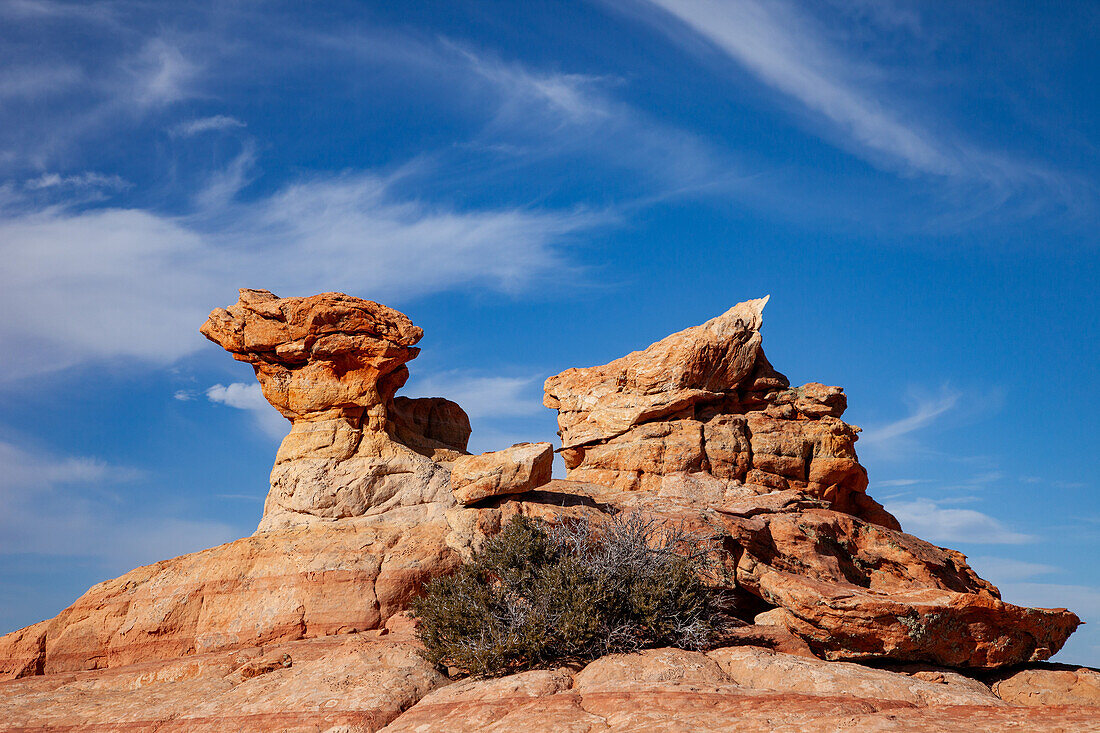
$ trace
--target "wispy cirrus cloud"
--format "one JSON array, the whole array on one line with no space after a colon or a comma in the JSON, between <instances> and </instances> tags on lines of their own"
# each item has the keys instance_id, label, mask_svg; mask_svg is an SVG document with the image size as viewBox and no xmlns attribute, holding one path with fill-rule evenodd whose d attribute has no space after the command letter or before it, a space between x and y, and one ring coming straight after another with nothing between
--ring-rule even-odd
<instances>
[{"instance_id":1,"label":"wispy cirrus cloud","mask_svg":"<svg viewBox=\"0 0 1100 733\"><path fill-rule=\"evenodd\" d=\"M80 173L63 175L58 173L44 173L25 182L24 188L37 191L48 189L77 189L96 188L118 190L129 188L132 184L117 175L107 175L91 171L85 171Z\"/></svg>"},{"instance_id":2,"label":"wispy cirrus cloud","mask_svg":"<svg viewBox=\"0 0 1100 733\"><path fill-rule=\"evenodd\" d=\"M921 33L923 25L915 10L890 3L841 3L837 5L803 5L785 0L639 0L643 18L675 41L723 55L803 112L819 135L875 165L907 176L924 175L950 183L970 185L978 194L962 220L1002 208L1013 200L1026 215L1049 203L1063 209L1095 204L1095 186L1055 167L999 149L984 147L975 136L954 127L927 101L899 92L914 70L906 66L904 76L877 62L875 50L885 55L895 45L896 37L871 33L856 37L853 27L865 19L870 25L913 34Z\"/></svg>"},{"instance_id":3,"label":"wispy cirrus cloud","mask_svg":"<svg viewBox=\"0 0 1100 733\"><path fill-rule=\"evenodd\" d=\"M94 457L65 455L22 447L8 441L0 441L0 465L5 466L0 478L0 556L19 554L91 557L112 572L124 571L135 566L221 543L238 536L239 531L223 523L194 520L168 514L152 518L134 516L132 509L114 493L112 487L148 479L146 472L132 467L116 465Z\"/></svg>"},{"instance_id":4,"label":"wispy cirrus cloud","mask_svg":"<svg viewBox=\"0 0 1100 733\"><path fill-rule=\"evenodd\" d=\"M243 271L254 284L287 295L338 289L384 301L472 286L508 292L577 275L564 250L573 236L613 222L614 214L583 209L543 210L520 207L462 210L405 198L395 193L396 178L367 172L297 180L264 197L244 203L228 198L217 207L187 216L171 216L136 208L106 208L74 211L56 207L25 211L0 219L0 252L6 264L0 274L0 310L23 315L0 324L0 336L8 346L0 357L9 377L54 370L92 359L127 357L165 364L204 345L196 331L211 306L233 300Z\"/></svg>"},{"instance_id":5,"label":"wispy cirrus cloud","mask_svg":"<svg viewBox=\"0 0 1100 733\"><path fill-rule=\"evenodd\" d=\"M223 115L215 115L193 119L175 125L170 129L173 134L184 137L190 137L212 131L220 131L245 128L247 124L231 116Z\"/></svg>"},{"instance_id":6,"label":"wispy cirrus cloud","mask_svg":"<svg viewBox=\"0 0 1100 733\"><path fill-rule=\"evenodd\" d=\"M896 455L904 449L913 448L912 434L927 428L934 424L937 420L957 407L962 396L961 393L948 387L943 387L937 395L911 393L909 397L910 413L904 417L885 424L873 425L864 430L860 438L860 446L869 448L880 455Z\"/></svg>"},{"instance_id":7,"label":"wispy cirrus cloud","mask_svg":"<svg viewBox=\"0 0 1100 733\"><path fill-rule=\"evenodd\" d=\"M651 0L654 4L684 24L766 83L838 126L860 145L918 171L940 175L959 175L965 171L961 154L883 103L878 96L857 85L855 63L827 42L825 33L805 14L786 2L750 0Z\"/></svg>"}]
</instances>

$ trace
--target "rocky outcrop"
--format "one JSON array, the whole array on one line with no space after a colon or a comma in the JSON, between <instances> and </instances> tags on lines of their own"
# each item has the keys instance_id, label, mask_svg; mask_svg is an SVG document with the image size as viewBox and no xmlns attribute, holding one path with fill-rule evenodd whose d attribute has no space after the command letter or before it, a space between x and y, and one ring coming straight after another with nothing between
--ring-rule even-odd
<instances>
[{"instance_id":1,"label":"rocky outcrop","mask_svg":"<svg viewBox=\"0 0 1100 733\"><path fill-rule=\"evenodd\" d=\"M468 505L490 497L522 493L533 490L549 482L552 474L553 448L550 443L518 443L505 450L489 452L474 456L467 456L456 459L452 468L451 481L452 492L459 504Z\"/></svg>"},{"instance_id":2,"label":"rocky outcrop","mask_svg":"<svg viewBox=\"0 0 1100 733\"><path fill-rule=\"evenodd\" d=\"M252 364L265 398L293 423L277 454L259 531L315 522L382 513L394 507L449 501L446 465L465 452L470 430L468 418L458 405L441 398L395 400L395 394L408 378L406 363L417 356L422 332L403 314L378 303L329 292L305 298L278 298L268 291L241 289L238 303L212 312L200 331L239 360Z\"/></svg>"},{"instance_id":3,"label":"rocky outcrop","mask_svg":"<svg viewBox=\"0 0 1100 733\"><path fill-rule=\"evenodd\" d=\"M459 558L443 541L450 530L441 507L409 507L373 517L262 533L210 549L145 566L93 587L55 618L0 639L0 671L11 677L119 667L131 664L377 628L403 609L426 580L454 568Z\"/></svg>"},{"instance_id":4,"label":"rocky outcrop","mask_svg":"<svg viewBox=\"0 0 1100 733\"><path fill-rule=\"evenodd\" d=\"M858 430L839 419L848 405L842 389L813 383L791 390L787 379L772 368L761 348L762 313L767 297L738 304L719 317L667 337L646 348L601 366L567 370L546 380L544 405L558 411L559 431L568 478L624 490L658 490L667 476L682 473L704 473L762 493L793 488L828 502L832 508L896 529L899 523L866 494L867 474L857 459L854 447Z\"/></svg>"},{"instance_id":5,"label":"rocky outcrop","mask_svg":"<svg viewBox=\"0 0 1100 733\"><path fill-rule=\"evenodd\" d=\"M431 690L448 681L419 655L411 635L373 632L263 645L130 665L117 669L52 674L6 682L0 690L0 731L126 731L194 733L221 733L225 731L267 731L283 733L309 733L320 730L358 732L378 731Z\"/></svg>"},{"instance_id":6,"label":"rocky outcrop","mask_svg":"<svg viewBox=\"0 0 1100 733\"><path fill-rule=\"evenodd\" d=\"M531 516L556 521L583 516L598 522L610 512L629 511L682 528L723 548L724 574L718 583L736 596L746 622L765 611L768 623L803 640L815 654L830 660L890 660L932 663L947 666L989 668L1044 660L1057 651L1081 621L1066 609L1031 609L1002 602L996 587L976 575L959 552L937 547L914 536L831 509L827 503L791 489L761 495L703 474L668 475L661 490L612 491L600 485L555 479L533 493L487 501L476 507L449 511L448 518L455 530L447 542L465 557L478 548L481 537L493 534L514 515Z\"/></svg>"},{"instance_id":7,"label":"rocky outcrop","mask_svg":"<svg viewBox=\"0 0 1100 733\"><path fill-rule=\"evenodd\" d=\"M729 730L799 730L1090 729L1097 671L1028 665L1057 652L1080 620L1067 610L1014 607L968 567L964 556L902 532L896 520L867 495L867 477L854 452L858 429L840 420L847 402L841 389L813 383L795 389L768 363L759 344L764 298L601 367L569 370L547 380L545 404L557 409L568 480L550 480L551 444L527 444L468 457L469 419L453 401L397 397L422 333L404 315L378 304L334 293L282 300L265 291L242 290L238 304L212 312L202 332L254 368L265 395L293 424L277 455L258 533L218 547L147 566L95 586L56 617L0 638L0 727L119 730L379 730L609 730ZM543 670L487 681L450 682L418 658L401 613L426 580L451 571L514 516L600 522L624 510L675 525L716 546L720 566L714 582L731 613L718 650L655 650L600 659L582 669ZM912 668L873 669L851 662L920 663Z\"/></svg>"},{"instance_id":8,"label":"rocky outcrop","mask_svg":"<svg viewBox=\"0 0 1100 733\"><path fill-rule=\"evenodd\" d=\"M926 731L938 733L947 730L998 731L1013 729L1042 731L1096 731L1100 726L1087 708L1025 708L1006 705L982 683L947 671L940 675L944 681L929 682L917 676L853 665L824 662L752 648L718 649L706 654L675 649L660 649L601 658L577 672L567 669L531 671L494 680L473 680L455 683L432 692L382 730L388 733L410 733L537 730L616 731L668 730L683 731Z\"/></svg>"}]
</instances>

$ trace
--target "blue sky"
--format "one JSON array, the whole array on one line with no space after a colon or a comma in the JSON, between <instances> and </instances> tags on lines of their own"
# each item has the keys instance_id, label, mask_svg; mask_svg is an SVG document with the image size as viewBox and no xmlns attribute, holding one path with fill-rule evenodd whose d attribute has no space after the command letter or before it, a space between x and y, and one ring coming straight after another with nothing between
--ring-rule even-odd
<instances>
[{"instance_id":1,"label":"blue sky","mask_svg":"<svg viewBox=\"0 0 1100 733\"><path fill-rule=\"evenodd\" d=\"M51 616L94 583L145 563L249 534L259 519L275 448L289 426L260 400L251 371L197 334L209 310L234 302L237 287L267 288L283 296L338 290L400 308L427 332L406 393L450 396L471 413L474 451L554 437L554 413L541 407L541 381L564 368L602 363L722 312L736 302L770 293L764 344L771 361L793 381L844 385L872 488L911 532L961 551L1015 603L1071 607L1088 620L1058 659L1100 666L1100 503L1095 468L1100 417L1088 398L1100 388L1098 220L1100 13L1094 3L912 3L884 0L637 0L574 2L230 3L6 1L0 4L0 600L0 633Z\"/></svg>"}]
</instances>

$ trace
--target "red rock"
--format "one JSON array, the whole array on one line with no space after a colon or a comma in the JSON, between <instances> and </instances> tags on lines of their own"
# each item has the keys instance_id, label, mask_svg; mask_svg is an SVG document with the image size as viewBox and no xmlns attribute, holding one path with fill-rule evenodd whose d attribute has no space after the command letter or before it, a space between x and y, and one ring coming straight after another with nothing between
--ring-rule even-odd
<instances>
[{"instance_id":1,"label":"red rock","mask_svg":"<svg viewBox=\"0 0 1100 733\"><path fill-rule=\"evenodd\" d=\"M859 431L839 419L847 404L842 389L813 383L791 390L787 379L775 371L762 352L760 330L766 298L742 303L715 319L672 335L648 347L603 366L568 370L546 380L544 404L557 410L568 479L603 484L618 490L659 490L666 478L677 473L705 473L754 488L759 493L792 488L828 502L833 508L897 529L897 521L864 493L869 482L853 448Z\"/></svg>"},{"instance_id":2,"label":"red rock","mask_svg":"<svg viewBox=\"0 0 1100 733\"><path fill-rule=\"evenodd\" d=\"M1000 675L991 688L999 697L1014 705L1033 706L1100 706L1100 670L1061 664L1048 664Z\"/></svg>"},{"instance_id":3,"label":"red rock","mask_svg":"<svg viewBox=\"0 0 1100 733\"><path fill-rule=\"evenodd\" d=\"M527 492L542 486L551 480L553 455L553 446L549 443L519 443L501 451L489 452L474 456L464 456L455 460L451 472L451 489L459 504L468 505L490 497Z\"/></svg>"},{"instance_id":4,"label":"red rock","mask_svg":"<svg viewBox=\"0 0 1100 733\"><path fill-rule=\"evenodd\" d=\"M998 731L1012 729L1035 731L1100 731L1096 718L1083 708L1026 708L1007 706L980 683L957 676L944 684L932 683L895 672L817 661L745 648L702 653L662 648L629 655L614 655L594 661L573 676L566 670L534 671L493 680L471 680L444 687L429 694L383 729L388 733L543 730L566 731L814 731Z\"/></svg>"},{"instance_id":5,"label":"red rock","mask_svg":"<svg viewBox=\"0 0 1100 733\"><path fill-rule=\"evenodd\" d=\"M117 667L130 664L376 628L403 609L425 580L455 568L459 558L443 541L450 529L439 506L410 508L372 517L265 533L137 569L93 587L55 618L0 638L0 668L6 677Z\"/></svg>"},{"instance_id":6,"label":"red rock","mask_svg":"<svg viewBox=\"0 0 1100 733\"><path fill-rule=\"evenodd\" d=\"M95 730L375 730L389 722L392 730L913 730L1090 729L1095 671L1044 667L1006 673L995 681L1000 697L1021 704L1070 702L1074 707L1010 707L949 666L988 669L1043 659L1057 651L1080 621L1069 611L1013 607L967 566L964 556L899 531L896 520L866 494L867 479L853 449L858 429L839 420L847 403L841 389L812 383L792 391L760 350L760 300L602 367L568 371L547 381L547 405L558 409L569 481L550 481L548 443L464 458L470 423L460 407L444 399L408 400L396 397L421 332L397 311L339 294L280 299L264 291L242 291L240 303L212 314L203 332L255 367L265 394L294 423L277 456L261 529L252 537L145 567L94 587L56 617L0 639L0 726ZM726 647L707 654L661 649L597 660L578 673L562 669L452 685L423 696L446 681L416 656L405 608L426 580L450 571L514 516L603 520L618 511L632 511L685 528L721 548L722 591L744 601L743 621L722 632ZM910 674L818 659L933 663Z\"/></svg>"},{"instance_id":7,"label":"red rock","mask_svg":"<svg viewBox=\"0 0 1100 733\"><path fill-rule=\"evenodd\" d=\"M323 730L357 732L377 731L445 679L417 654L417 647L408 636L375 639L364 633L289 642L134 664L116 669L60 673L0 682L0 731L169 731L183 733L219 733L230 730L304 733Z\"/></svg>"},{"instance_id":8,"label":"red rock","mask_svg":"<svg viewBox=\"0 0 1100 733\"><path fill-rule=\"evenodd\" d=\"M266 399L293 423L277 454L260 529L265 531L323 520L378 514L395 507L451 500L447 488L449 462L464 453L470 432L469 420L459 406L442 398L412 399L394 397L408 377L407 362L416 357L422 332L404 314L376 303L333 292L304 298L279 298L263 290L242 290L237 304L213 311L200 332L241 360L252 364Z\"/></svg>"}]
</instances>

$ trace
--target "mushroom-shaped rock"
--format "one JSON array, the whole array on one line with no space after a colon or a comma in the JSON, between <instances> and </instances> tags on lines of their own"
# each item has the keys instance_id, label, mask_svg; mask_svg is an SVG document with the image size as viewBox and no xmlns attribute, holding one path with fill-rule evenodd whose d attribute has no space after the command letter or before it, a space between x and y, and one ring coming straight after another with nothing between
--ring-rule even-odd
<instances>
[{"instance_id":1,"label":"mushroom-shaped rock","mask_svg":"<svg viewBox=\"0 0 1100 733\"><path fill-rule=\"evenodd\" d=\"M553 455L553 446L549 443L520 443L500 451L487 452L479 455L459 457L453 464L451 476L452 491L459 504L468 505L490 497L523 493L547 484L551 479Z\"/></svg>"},{"instance_id":2,"label":"mushroom-shaped rock","mask_svg":"<svg viewBox=\"0 0 1100 733\"><path fill-rule=\"evenodd\" d=\"M334 292L299 298L279 298L267 291L242 289L238 303L212 312L200 331L239 360L252 364L266 399L293 423L277 454L260 530L264 531L298 524L376 514L395 507L450 500L446 465L464 452L470 432L469 419L458 405L442 398L409 399L393 397L408 378L406 363L417 356L422 331L403 314L387 306Z\"/></svg>"}]
</instances>

